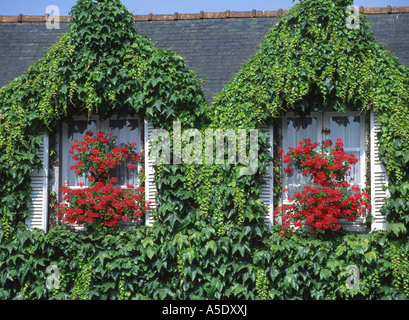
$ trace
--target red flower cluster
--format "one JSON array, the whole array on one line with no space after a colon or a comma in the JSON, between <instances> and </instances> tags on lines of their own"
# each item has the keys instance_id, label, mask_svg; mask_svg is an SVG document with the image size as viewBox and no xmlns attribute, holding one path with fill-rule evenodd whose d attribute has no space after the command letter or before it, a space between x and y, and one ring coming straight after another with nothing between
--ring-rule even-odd
<instances>
[{"instance_id":1,"label":"red flower cluster","mask_svg":"<svg viewBox=\"0 0 409 320\"><path fill-rule=\"evenodd\" d=\"M114 226L121 220L126 222L143 216L146 210L150 209L149 202L145 202L144 187L127 184L126 188L115 187L113 183L118 183L118 177L110 177L109 172L124 161L130 162L127 167L131 171L137 166L129 161L141 162L140 155L134 152L135 142L118 148L114 146L115 137L110 133L99 132L95 135L91 132L87 132L80 143L76 139L70 150L73 159L77 161L70 169L74 171L77 176L84 176L90 181L90 187L83 187L83 182L78 185L82 188L70 188L68 183L61 188L63 203L56 205L57 215L63 222L89 225L93 223L97 228L103 225L108 226Z\"/></svg>"},{"instance_id":2,"label":"red flower cluster","mask_svg":"<svg viewBox=\"0 0 409 320\"><path fill-rule=\"evenodd\" d=\"M117 225L118 221L122 220L126 222L130 220L143 216L145 211L150 209L149 204L144 201L144 187L138 187L135 189L133 185L127 185L128 190L120 187L114 187L113 184L107 184L104 180L96 183L93 187L89 187L76 189L72 189L68 185L64 185L60 190L66 203L62 203L56 207L58 209L57 216L65 222L73 224L78 223L79 225L92 223L98 220L107 226L112 226Z\"/></svg>"},{"instance_id":3,"label":"red flower cluster","mask_svg":"<svg viewBox=\"0 0 409 320\"><path fill-rule=\"evenodd\" d=\"M371 208L369 201L370 195L366 192L361 192L359 187L352 185L347 179L351 165L357 164L358 160L352 153L347 155L343 148L343 143L341 139L337 139L335 147L328 151L327 148L333 143L330 141L325 143L320 152L314 151L320 143L311 143L311 139L303 139L296 148L290 148L288 154L284 155L283 162L288 163L293 162L294 166L304 174L312 176L313 186L307 185L300 191L295 193L290 205L283 205L274 211L274 215L282 214L282 235L286 235L286 231L294 233L294 228L301 227L304 222L311 227L310 232L315 233L324 230L338 231L341 227L338 220L345 217L350 221L355 221L358 216ZM290 168L283 170L288 173ZM280 149L279 154L285 154Z\"/></svg>"},{"instance_id":4,"label":"red flower cluster","mask_svg":"<svg viewBox=\"0 0 409 320\"><path fill-rule=\"evenodd\" d=\"M81 142L74 140L74 143L69 151L75 161L78 161L69 169L74 170L74 174L81 176L84 174L89 174L92 182L96 176L102 179L108 178L110 171L121 163L122 159L129 159L132 154L132 160L139 162L141 161L140 156L134 152L133 148L135 145L134 143L120 147L114 147L114 142L115 140L111 132L106 135L104 132L99 132L95 135L90 131L86 133ZM135 168L134 164L129 164L127 168L131 169Z\"/></svg>"}]
</instances>

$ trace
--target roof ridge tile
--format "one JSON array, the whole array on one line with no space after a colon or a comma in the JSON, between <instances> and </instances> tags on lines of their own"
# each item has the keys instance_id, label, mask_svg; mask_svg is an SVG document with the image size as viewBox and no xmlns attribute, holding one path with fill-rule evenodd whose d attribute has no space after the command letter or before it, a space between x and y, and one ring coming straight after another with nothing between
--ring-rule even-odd
<instances>
[{"instance_id":1,"label":"roof ridge tile","mask_svg":"<svg viewBox=\"0 0 409 320\"><path fill-rule=\"evenodd\" d=\"M265 11L252 9L252 11L233 11L227 10L223 12L208 12L200 11L200 13L180 13L176 12L172 14L155 14L151 13L144 15L133 15L135 21L160 21L189 20L212 19L223 19L246 18L280 17L287 13L290 10L277 9L279 10ZM42 15L26 15L21 14L14 16L0 15L0 23L26 23L45 22L49 16L48 14ZM368 14L388 14L409 13L409 6L399 6L393 7L389 5L386 7L375 7L367 8L363 6L359 7L361 13ZM65 23L71 22L72 16L60 16L60 22Z\"/></svg>"}]
</instances>

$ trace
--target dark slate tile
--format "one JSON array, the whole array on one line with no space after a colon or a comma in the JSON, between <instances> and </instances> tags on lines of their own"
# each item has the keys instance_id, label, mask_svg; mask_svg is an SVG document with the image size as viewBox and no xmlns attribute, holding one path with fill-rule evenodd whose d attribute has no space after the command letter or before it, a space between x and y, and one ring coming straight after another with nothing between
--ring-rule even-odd
<instances>
[{"instance_id":1,"label":"dark slate tile","mask_svg":"<svg viewBox=\"0 0 409 320\"><path fill-rule=\"evenodd\" d=\"M149 37L157 47L174 50L185 59L189 66L203 81L203 89L209 102L238 71L245 61L254 55L264 37L280 18L246 18L236 19L211 19L179 21L152 22L138 21L135 25L139 34ZM57 41L58 37L68 30L68 24L61 24L61 30L48 30L43 23L33 23L29 24L0 24L0 86L4 85L23 72L35 61L42 57L50 46ZM385 45L404 65L409 66L409 14L368 15L368 19L375 37L380 44Z\"/></svg>"}]
</instances>

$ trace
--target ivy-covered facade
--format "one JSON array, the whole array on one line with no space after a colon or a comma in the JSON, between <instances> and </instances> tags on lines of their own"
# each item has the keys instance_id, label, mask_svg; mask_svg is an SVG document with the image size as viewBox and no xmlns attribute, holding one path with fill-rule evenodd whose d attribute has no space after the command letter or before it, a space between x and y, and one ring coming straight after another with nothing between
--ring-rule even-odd
<instances>
[{"instance_id":1,"label":"ivy-covered facade","mask_svg":"<svg viewBox=\"0 0 409 320\"><path fill-rule=\"evenodd\" d=\"M200 80L179 55L172 51L155 47L151 40L138 34L131 16L119 1L79 1L73 8L69 29L48 52L22 75L0 90L1 120L1 174L0 199L2 219L0 255L0 297L4 299L219 299L223 298L254 299L406 299L409 291L407 273L409 269L407 237L407 140L408 70L374 39L365 16L359 15L359 28L346 28L348 1L305 0L296 5L274 25L262 41L259 49L211 102L207 104ZM52 165L52 154L62 155L57 148L64 140L66 125L78 121L78 115L88 120L95 116L101 126L112 119L138 119L143 149L147 149L147 138L152 128L164 128L174 137L174 121L179 120L183 130L193 128L204 134L207 129L259 129L258 171L253 175L241 175L239 166L228 164L163 164L150 168L149 162L145 162L147 185L156 188L152 224L129 230L113 230L109 233L77 231L58 225L47 232L34 228L27 230L25 222L32 206L33 169L45 169L39 150L46 150ZM287 238L279 235L280 225L268 216L272 226L265 223L268 208L260 195L266 185L266 174L270 172L270 206L276 206L281 191L280 164L274 151L280 146L279 122L290 112L303 119L315 112L321 114L328 111L343 115L353 112L367 116L371 152L379 146L379 158L370 157L368 169L374 170L374 161L382 161L389 192L382 209L389 221L388 229L356 233L344 232L319 234L297 233ZM45 285L50 272L49 265L59 269L58 287ZM360 279L352 287L348 281L350 266L358 268ZM54 150L43 147L48 138L52 139Z\"/></svg>"}]
</instances>

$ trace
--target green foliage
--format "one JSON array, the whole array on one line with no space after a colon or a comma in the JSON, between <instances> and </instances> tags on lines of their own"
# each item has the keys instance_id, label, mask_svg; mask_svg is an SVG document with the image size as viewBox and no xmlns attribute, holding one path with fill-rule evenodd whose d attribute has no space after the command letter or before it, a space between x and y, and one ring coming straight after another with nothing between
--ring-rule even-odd
<instances>
[{"instance_id":1,"label":"green foliage","mask_svg":"<svg viewBox=\"0 0 409 320\"><path fill-rule=\"evenodd\" d=\"M208 240L216 230L209 228L189 235L181 233L171 242L159 245L151 227L112 232L108 235L97 232L74 232L62 226L58 226L46 234L40 230L17 232L15 241L5 242L1 238L0 251L0 299L77 299L103 300L130 299L308 299L314 300L339 299L408 299L408 283L407 279L408 265L407 256L408 241L391 241L385 231L365 235L359 234L338 235L327 239L314 237L308 234L293 234L287 238L278 236L280 229L272 228L269 236L265 238L265 246L249 253L249 249L237 239L221 237L217 240ZM46 280L50 275L46 270L49 265L56 265L59 269L59 287L46 288ZM348 266L356 266L359 270L358 287L348 287Z\"/></svg>"},{"instance_id":2,"label":"green foliage","mask_svg":"<svg viewBox=\"0 0 409 320\"><path fill-rule=\"evenodd\" d=\"M317 300L350 299L398 299L405 298L390 285L393 280L391 260L389 254L389 241L386 233L381 232L365 235L360 234L336 235L328 239L318 239L307 234L301 235L294 234L287 238L271 237L270 246L271 253L267 256L269 265L265 272L270 276L269 299L308 299ZM351 287L348 283L349 273L348 266L356 266L359 271L357 287Z\"/></svg>"},{"instance_id":3,"label":"green foliage","mask_svg":"<svg viewBox=\"0 0 409 320\"><path fill-rule=\"evenodd\" d=\"M79 272L75 278L74 285L71 291L69 298L71 300L88 300L88 294L91 280L92 272L92 261L84 262L82 257L80 257L79 266Z\"/></svg>"},{"instance_id":4,"label":"green foliage","mask_svg":"<svg viewBox=\"0 0 409 320\"><path fill-rule=\"evenodd\" d=\"M408 248L407 243L398 243L395 241L390 243L390 250L392 265L392 272L394 279L394 286L398 292L400 292L405 295L409 297L409 269Z\"/></svg>"}]
</instances>

